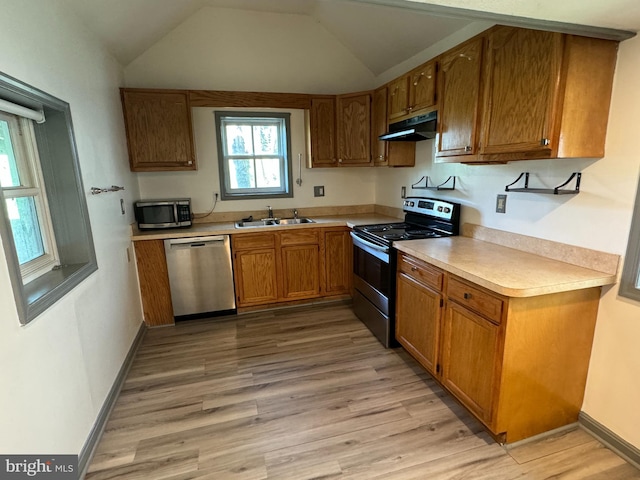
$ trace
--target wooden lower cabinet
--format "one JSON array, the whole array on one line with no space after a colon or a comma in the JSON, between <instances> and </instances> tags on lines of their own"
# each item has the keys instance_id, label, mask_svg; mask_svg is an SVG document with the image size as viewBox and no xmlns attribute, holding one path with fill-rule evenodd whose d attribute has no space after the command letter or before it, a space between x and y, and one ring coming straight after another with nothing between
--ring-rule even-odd
<instances>
[{"instance_id":1,"label":"wooden lower cabinet","mask_svg":"<svg viewBox=\"0 0 640 480\"><path fill-rule=\"evenodd\" d=\"M288 299L293 299L310 298L318 296L320 292L319 271L319 244L304 245L283 246L281 250L282 264L283 290L283 298Z\"/></svg>"},{"instance_id":2,"label":"wooden lower cabinet","mask_svg":"<svg viewBox=\"0 0 640 480\"><path fill-rule=\"evenodd\" d=\"M135 254L143 311L144 322L149 326L174 325L173 310L164 244L163 240L134 241Z\"/></svg>"},{"instance_id":3,"label":"wooden lower cabinet","mask_svg":"<svg viewBox=\"0 0 640 480\"><path fill-rule=\"evenodd\" d=\"M323 271L324 277L323 285L325 295L331 295L350 294L352 283L353 268L352 259L352 244L349 228L329 228L323 229L324 251L322 256L324 260L324 267Z\"/></svg>"},{"instance_id":4,"label":"wooden lower cabinet","mask_svg":"<svg viewBox=\"0 0 640 480\"><path fill-rule=\"evenodd\" d=\"M404 273L399 273L397 281L396 339L419 363L433 375L437 374L437 362L439 346L442 295Z\"/></svg>"},{"instance_id":5,"label":"wooden lower cabinet","mask_svg":"<svg viewBox=\"0 0 640 480\"><path fill-rule=\"evenodd\" d=\"M479 418L486 424L491 425L493 418L494 393L496 389L501 363L501 357L499 349L500 332L498 326L466 309L452 302L446 309L445 322L442 341L443 345L441 380L445 387L457 397Z\"/></svg>"},{"instance_id":6,"label":"wooden lower cabinet","mask_svg":"<svg viewBox=\"0 0 640 480\"><path fill-rule=\"evenodd\" d=\"M351 245L347 228L304 228L261 233L236 234L232 236L232 245L237 304L239 308L273 304L349 293L351 285Z\"/></svg>"},{"instance_id":7,"label":"wooden lower cabinet","mask_svg":"<svg viewBox=\"0 0 640 480\"><path fill-rule=\"evenodd\" d=\"M504 297L400 252L398 262L396 313L396 337L403 347L473 414L481 421L498 441L510 443L576 422L582 405L600 295L600 287L522 298Z\"/></svg>"},{"instance_id":8,"label":"wooden lower cabinet","mask_svg":"<svg viewBox=\"0 0 640 480\"><path fill-rule=\"evenodd\" d=\"M240 251L235 253L235 270L236 293L239 304L248 305L268 303L277 301L278 295L276 269L277 261L275 249L267 249L261 250L256 250Z\"/></svg>"}]
</instances>

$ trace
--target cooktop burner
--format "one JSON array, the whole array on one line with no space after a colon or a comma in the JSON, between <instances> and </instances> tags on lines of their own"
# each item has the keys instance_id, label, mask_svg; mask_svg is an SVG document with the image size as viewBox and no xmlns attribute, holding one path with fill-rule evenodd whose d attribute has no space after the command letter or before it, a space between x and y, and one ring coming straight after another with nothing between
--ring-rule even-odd
<instances>
[{"instance_id":1,"label":"cooktop burner","mask_svg":"<svg viewBox=\"0 0 640 480\"><path fill-rule=\"evenodd\" d=\"M405 222L357 226L353 229L356 235L367 239L377 245L387 246L396 241L444 237L457 235L459 223L459 205L441 200L416 197L409 197L404 202Z\"/></svg>"}]
</instances>

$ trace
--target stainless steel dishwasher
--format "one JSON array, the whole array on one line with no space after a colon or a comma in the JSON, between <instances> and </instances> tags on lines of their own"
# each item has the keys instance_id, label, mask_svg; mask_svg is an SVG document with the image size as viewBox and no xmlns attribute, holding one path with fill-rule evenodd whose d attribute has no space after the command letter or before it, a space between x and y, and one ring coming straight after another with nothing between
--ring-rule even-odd
<instances>
[{"instance_id":1,"label":"stainless steel dishwasher","mask_svg":"<svg viewBox=\"0 0 640 480\"><path fill-rule=\"evenodd\" d=\"M189 316L198 316L211 313L233 313L236 308L229 235L210 236L170 239L164 241L173 307L173 313L175 317Z\"/></svg>"}]
</instances>

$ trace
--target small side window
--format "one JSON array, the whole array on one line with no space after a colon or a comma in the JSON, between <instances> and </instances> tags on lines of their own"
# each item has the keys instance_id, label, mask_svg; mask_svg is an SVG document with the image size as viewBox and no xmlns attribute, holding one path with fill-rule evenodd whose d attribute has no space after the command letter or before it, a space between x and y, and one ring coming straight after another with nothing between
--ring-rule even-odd
<instances>
[{"instance_id":1,"label":"small side window","mask_svg":"<svg viewBox=\"0 0 640 480\"><path fill-rule=\"evenodd\" d=\"M58 262L58 256L48 203L40 165L38 151L31 120L0 112L0 186L4 197L22 277L24 284L51 270Z\"/></svg>"},{"instance_id":2,"label":"small side window","mask_svg":"<svg viewBox=\"0 0 640 480\"><path fill-rule=\"evenodd\" d=\"M26 324L45 311L90 275L97 270L97 264L75 142L69 104L6 75L0 73L0 234L20 322Z\"/></svg>"}]
</instances>

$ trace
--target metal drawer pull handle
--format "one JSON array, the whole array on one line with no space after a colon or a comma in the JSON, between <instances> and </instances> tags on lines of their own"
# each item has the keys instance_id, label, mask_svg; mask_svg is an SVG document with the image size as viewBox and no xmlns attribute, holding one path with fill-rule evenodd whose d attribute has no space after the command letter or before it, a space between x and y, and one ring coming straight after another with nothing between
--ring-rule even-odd
<instances>
[{"instance_id":1,"label":"metal drawer pull handle","mask_svg":"<svg viewBox=\"0 0 640 480\"><path fill-rule=\"evenodd\" d=\"M464 296L463 294L464 299L468 299L467 300L472 298L472 294L470 293L464 293Z\"/></svg>"},{"instance_id":2,"label":"metal drawer pull handle","mask_svg":"<svg viewBox=\"0 0 640 480\"><path fill-rule=\"evenodd\" d=\"M413 266L411 268L412 273L413 272L414 272L418 270L418 268Z\"/></svg>"}]
</instances>

